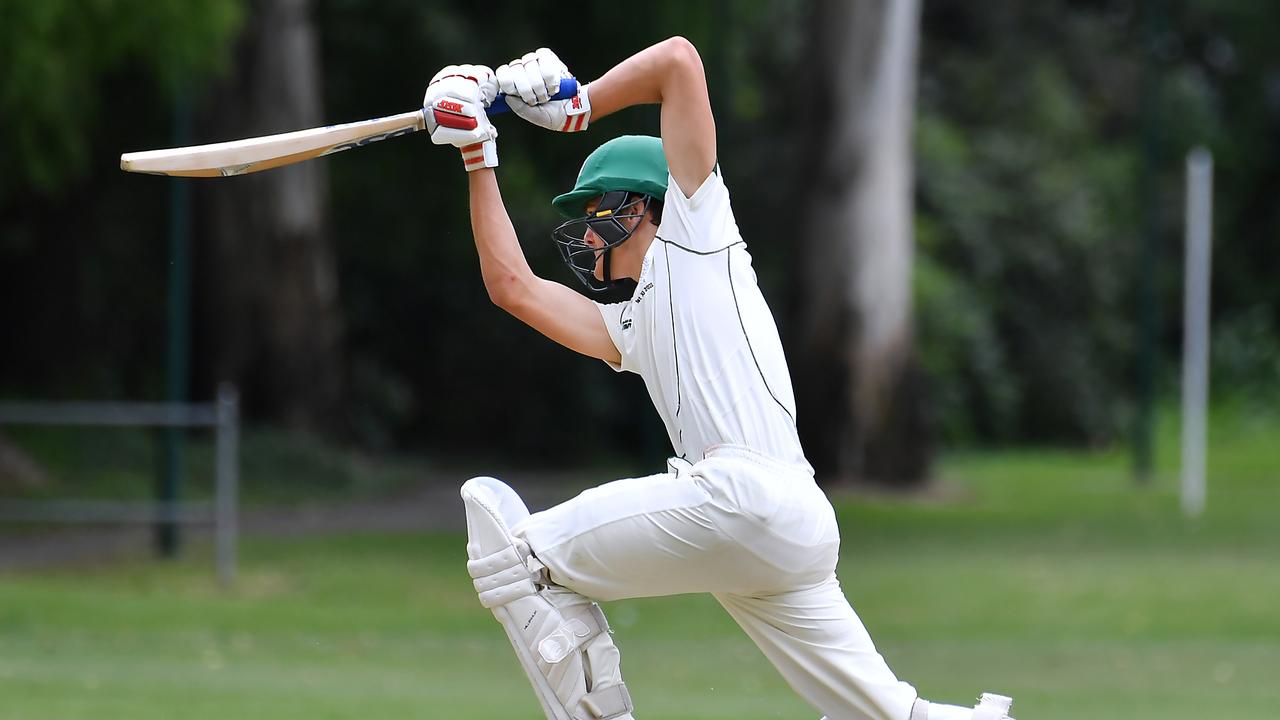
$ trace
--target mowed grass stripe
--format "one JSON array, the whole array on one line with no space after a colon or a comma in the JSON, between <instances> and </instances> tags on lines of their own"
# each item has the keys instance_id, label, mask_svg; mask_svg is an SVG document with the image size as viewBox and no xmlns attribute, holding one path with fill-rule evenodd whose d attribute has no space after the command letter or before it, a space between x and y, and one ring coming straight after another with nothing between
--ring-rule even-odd
<instances>
[{"instance_id":1,"label":"mowed grass stripe","mask_svg":"<svg viewBox=\"0 0 1280 720\"><path fill-rule=\"evenodd\" d=\"M1023 720L1188 720L1271 717L1280 705L1280 612L1280 463L1273 446L1280 422L1226 418L1238 431L1212 433L1209 503L1205 518L1187 521L1179 511L1167 422L1153 486L1135 490L1122 454L1016 451L959 454L943 462L940 490L914 497L834 492L844 537L840 574L844 588L893 667L928 697L960 703L987 689L1012 693ZM477 604L464 568L463 538L457 534L399 533L246 541L240 582L229 592L215 586L207 547L175 563L136 562L0 576L0 720L226 720L314 720L318 718L537 718L540 713L498 624ZM624 667L642 719L814 718L710 597L689 596L611 603L606 607L624 656Z\"/></svg>"}]
</instances>

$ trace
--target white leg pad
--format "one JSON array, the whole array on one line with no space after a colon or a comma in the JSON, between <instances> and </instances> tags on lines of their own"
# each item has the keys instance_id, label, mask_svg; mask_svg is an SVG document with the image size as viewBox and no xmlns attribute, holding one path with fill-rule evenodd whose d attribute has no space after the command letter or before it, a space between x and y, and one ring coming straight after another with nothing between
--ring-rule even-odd
<instances>
[{"instance_id":1,"label":"white leg pad","mask_svg":"<svg viewBox=\"0 0 1280 720\"><path fill-rule=\"evenodd\" d=\"M481 477L466 481L461 490L468 523L468 569L483 606L490 608L505 630L549 720L632 720L632 704L620 672L620 657L600 607L574 591L548 583L543 565L532 555L526 543L509 530L530 514L523 502L511 488L495 478Z\"/></svg>"}]
</instances>

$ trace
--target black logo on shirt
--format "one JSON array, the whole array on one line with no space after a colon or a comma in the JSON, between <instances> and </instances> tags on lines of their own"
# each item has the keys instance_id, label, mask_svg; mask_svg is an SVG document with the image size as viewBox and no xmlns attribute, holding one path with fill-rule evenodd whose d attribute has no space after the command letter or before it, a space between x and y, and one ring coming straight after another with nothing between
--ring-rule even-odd
<instances>
[{"instance_id":1,"label":"black logo on shirt","mask_svg":"<svg viewBox=\"0 0 1280 720\"><path fill-rule=\"evenodd\" d=\"M651 282L649 282L641 289L637 296L635 300L636 305L640 304L644 298L647 292L653 288L654 284Z\"/></svg>"}]
</instances>

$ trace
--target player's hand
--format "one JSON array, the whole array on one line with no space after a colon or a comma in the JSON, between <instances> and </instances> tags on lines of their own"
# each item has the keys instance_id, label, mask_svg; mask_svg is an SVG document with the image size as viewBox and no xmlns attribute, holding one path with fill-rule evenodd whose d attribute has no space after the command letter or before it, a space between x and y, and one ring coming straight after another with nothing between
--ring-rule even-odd
<instances>
[{"instance_id":1,"label":"player's hand","mask_svg":"<svg viewBox=\"0 0 1280 720\"><path fill-rule=\"evenodd\" d=\"M498 165L496 146L497 131L490 122L485 109L496 96L498 89L496 78L492 70L483 65L449 65L438 72L427 87L423 102L423 114L426 127L434 144L457 146L462 152L465 168L469 171Z\"/></svg>"},{"instance_id":2,"label":"player's hand","mask_svg":"<svg viewBox=\"0 0 1280 720\"><path fill-rule=\"evenodd\" d=\"M565 64L549 48L540 48L498 67L496 75L500 92L510 96L518 96L525 104L534 105L545 103L558 91L560 80L571 77Z\"/></svg>"},{"instance_id":3,"label":"player's hand","mask_svg":"<svg viewBox=\"0 0 1280 720\"><path fill-rule=\"evenodd\" d=\"M576 96L563 100L550 100L558 90L562 79L573 77L563 62L548 48L540 48L499 67L496 72L499 90L507 95L507 103L514 113L529 122L554 131L584 131L589 124L590 108L586 85L580 85Z\"/></svg>"}]
</instances>

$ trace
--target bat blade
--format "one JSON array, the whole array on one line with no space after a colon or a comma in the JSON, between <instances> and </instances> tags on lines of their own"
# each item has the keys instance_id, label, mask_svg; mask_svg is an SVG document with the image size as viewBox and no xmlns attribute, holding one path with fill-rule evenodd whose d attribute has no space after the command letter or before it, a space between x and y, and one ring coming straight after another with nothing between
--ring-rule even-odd
<instances>
[{"instance_id":1,"label":"bat blade","mask_svg":"<svg viewBox=\"0 0 1280 720\"><path fill-rule=\"evenodd\" d=\"M221 177L245 174L274 168L412 133L425 128L421 109L392 116L260 137L205 145L121 154L120 168L129 172L188 177Z\"/></svg>"},{"instance_id":2,"label":"bat blade","mask_svg":"<svg viewBox=\"0 0 1280 720\"><path fill-rule=\"evenodd\" d=\"M256 172L295 163L425 129L425 120L420 109L392 116L260 137L205 145L121 154L120 169L130 172L183 177L226 177ZM575 78L563 78L553 99L569 99L578 93L579 86ZM510 108L504 96L500 94L485 111L491 115L508 112Z\"/></svg>"}]
</instances>

